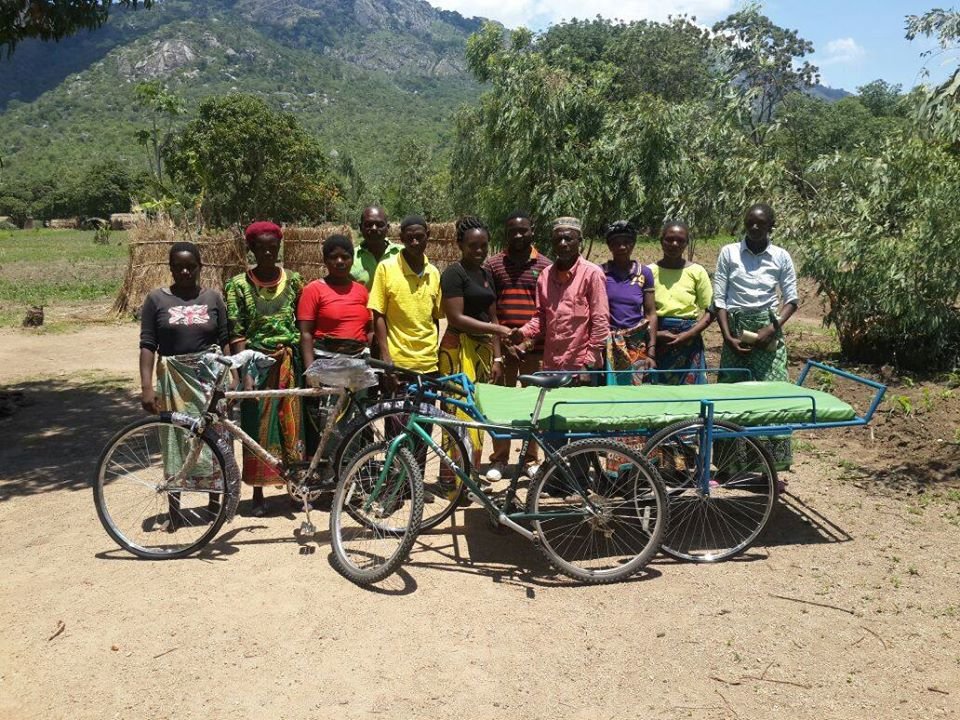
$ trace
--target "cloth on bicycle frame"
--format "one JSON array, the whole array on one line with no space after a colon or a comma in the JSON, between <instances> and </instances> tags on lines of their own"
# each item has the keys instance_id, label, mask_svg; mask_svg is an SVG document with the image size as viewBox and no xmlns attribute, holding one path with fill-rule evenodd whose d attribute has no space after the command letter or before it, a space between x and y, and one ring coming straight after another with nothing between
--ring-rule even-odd
<instances>
[{"instance_id":1,"label":"cloth on bicycle frame","mask_svg":"<svg viewBox=\"0 0 960 720\"><path fill-rule=\"evenodd\" d=\"M852 420L857 415L850 405L827 393L784 382L740 382L742 383L668 386L660 385L561 388L547 392L541 414L540 427L546 430L581 432L606 431L649 431L658 429L674 422L698 416L700 412L700 399L715 400L714 417L745 426L774 425L813 422L836 422ZM535 387L514 388L478 383L474 398L480 411L489 423L528 428L540 389ZM815 420L812 411L815 403Z\"/></svg>"},{"instance_id":2,"label":"cloth on bicycle frame","mask_svg":"<svg viewBox=\"0 0 960 720\"><path fill-rule=\"evenodd\" d=\"M215 372L204 364L204 352L185 355L159 357L157 363L157 396L164 410L198 415L204 411L205 397L204 381L209 383ZM168 482L182 471L193 445L193 439L181 428L171 426L160 431L165 478ZM222 490L224 486L219 468L210 449L204 445L187 475L178 479L176 487L184 489Z\"/></svg>"}]
</instances>

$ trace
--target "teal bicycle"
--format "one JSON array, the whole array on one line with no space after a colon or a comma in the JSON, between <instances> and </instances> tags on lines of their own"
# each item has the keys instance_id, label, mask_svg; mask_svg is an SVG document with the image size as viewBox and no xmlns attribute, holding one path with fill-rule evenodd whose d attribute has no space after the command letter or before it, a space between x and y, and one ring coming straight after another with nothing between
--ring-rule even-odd
<instances>
[{"instance_id":1,"label":"teal bicycle","mask_svg":"<svg viewBox=\"0 0 960 720\"><path fill-rule=\"evenodd\" d=\"M669 498L656 468L636 451L621 442L604 438L590 438L560 445L552 444L538 423L548 391L572 384L573 374L522 377L521 382L541 389L529 423L522 426L507 426L457 418L444 413L410 414L403 430L393 438L372 445L354 457L338 483L330 516L334 566L349 580L362 585L377 582L394 572L405 560L422 526L424 484L421 467L425 450L435 455L448 470L446 483L451 498L465 491L489 513L492 523L512 529L533 542L557 571L586 584L610 583L628 578L643 568L658 551L669 521ZM522 440L521 458L532 441L542 449L545 459L530 480L522 510L520 499L522 472L518 466L505 492L489 493L464 452L448 442L434 440L435 428L449 428L459 438L469 429Z\"/></svg>"}]
</instances>

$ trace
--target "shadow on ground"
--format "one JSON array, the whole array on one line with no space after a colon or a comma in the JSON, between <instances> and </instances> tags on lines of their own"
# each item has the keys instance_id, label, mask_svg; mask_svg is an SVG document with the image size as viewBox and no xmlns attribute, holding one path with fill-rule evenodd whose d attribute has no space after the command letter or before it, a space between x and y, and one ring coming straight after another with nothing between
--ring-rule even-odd
<instances>
[{"instance_id":1,"label":"shadow on ground","mask_svg":"<svg viewBox=\"0 0 960 720\"><path fill-rule=\"evenodd\" d=\"M128 422L144 416L136 396L129 391L129 379L110 377L87 382L37 381L5 387L6 391L23 392L24 404L12 416L0 420L0 501L57 490L81 490L89 488L99 454L109 439Z\"/></svg>"}]
</instances>

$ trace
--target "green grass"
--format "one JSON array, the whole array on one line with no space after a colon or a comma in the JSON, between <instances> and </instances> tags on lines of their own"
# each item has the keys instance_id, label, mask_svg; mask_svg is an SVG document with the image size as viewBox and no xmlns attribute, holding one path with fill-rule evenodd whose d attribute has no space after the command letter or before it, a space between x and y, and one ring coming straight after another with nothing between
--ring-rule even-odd
<instances>
[{"instance_id":1,"label":"green grass","mask_svg":"<svg viewBox=\"0 0 960 720\"><path fill-rule=\"evenodd\" d=\"M80 231L39 229L26 231L0 231L0 326L18 325L21 321L26 307L31 305L56 306L110 301L121 285L127 261L126 232L112 232L109 245L93 244L93 231Z\"/></svg>"}]
</instances>

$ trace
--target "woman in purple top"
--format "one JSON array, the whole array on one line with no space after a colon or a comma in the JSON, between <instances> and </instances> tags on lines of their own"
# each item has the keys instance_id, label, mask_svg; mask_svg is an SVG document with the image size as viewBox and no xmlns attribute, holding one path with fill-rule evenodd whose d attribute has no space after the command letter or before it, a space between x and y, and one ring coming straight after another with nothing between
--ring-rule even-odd
<instances>
[{"instance_id":1,"label":"woman in purple top","mask_svg":"<svg viewBox=\"0 0 960 720\"><path fill-rule=\"evenodd\" d=\"M608 226L605 235L612 259L602 266L606 279L606 287L610 312L610 334L608 338L606 358L607 384L614 385L641 384L644 380L644 371L655 367L657 324L653 274L650 268L631 258L636 244L637 231L628 221L620 220Z\"/></svg>"}]
</instances>

